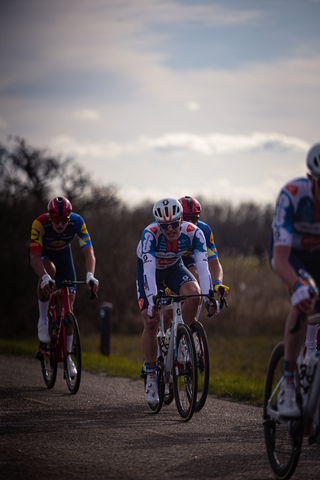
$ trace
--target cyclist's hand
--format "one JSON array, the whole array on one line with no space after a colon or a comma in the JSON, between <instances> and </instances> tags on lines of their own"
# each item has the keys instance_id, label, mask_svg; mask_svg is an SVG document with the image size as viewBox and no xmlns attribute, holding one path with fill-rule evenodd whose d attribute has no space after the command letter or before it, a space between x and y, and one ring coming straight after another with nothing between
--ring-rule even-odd
<instances>
[{"instance_id":1,"label":"cyclist's hand","mask_svg":"<svg viewBox=\"0 0 320 480\"><path fill-rule=\"evenodd\" d=\"M312 286L308 284L304 284L299 281L296 285L294 291L291 296L291 302L293 307L295 307L298 311L306 313L311 309L318 295L318 289L315 290Z\"/></svg>"},{"instance_id":2,"label":"cyclist's hand","mask_svg":"<svg viewBox=\"0 0 320 480\"><path fill-rule=\"evenodd\" d=\"M210 316L213 315L218 314L220 310L220 306L218 301L214 299L213 303L211 300L205 302L205 307L210 315Z\"/></svg>"},{"instance_id":3,"label":"cyclist's hand","mask_svg":"<svg viewBox=\"0 0 320 480\"><path fill-rule=\"evenodd\" d=\"M216 280L214 286L214 291L217 292L220 298L223 299L226 297L229 292L229 287L225 285L224 285L218 280Z\"/></svg>"},{"instance_id":4,"label":"cyclist's hand","mask_svg":"<svg viewBox=\"0 0 320 480\"><path fill-rule=\"evenodd\" d=\"M99 281L95 278L91 272L87 272L86 278L86 282L89 288L89 289L93 290L94 294L96 294L98 290L99 286ZM92 283L93 281L93 287L91 287ZM91 285L90 283L91 281Z\"/></svg>"},{"instance_id":5,"label":"cyclist's hand","mask_svg":"<svg viewBox=\"0 0 320 480\"><path fill-rule=\"evenodd\" d=\"M148 311L148 315L150 318L154 318L155 316L155 307L153 303L149 303L147 313Z\"/></svg>"},{"instance_id":6,"label":"cyclist's hand","mask_svg":"<svg viewBox=\"0 0 320 480\"><path fill-rule=\"evenodd\" d=\"M55 282L51 277L50 275L46 273L46 274L42 276L41 281L41 288L45 296L49 295L51 292L52 287L55 283Z\"/></svg>"}]
</instances>

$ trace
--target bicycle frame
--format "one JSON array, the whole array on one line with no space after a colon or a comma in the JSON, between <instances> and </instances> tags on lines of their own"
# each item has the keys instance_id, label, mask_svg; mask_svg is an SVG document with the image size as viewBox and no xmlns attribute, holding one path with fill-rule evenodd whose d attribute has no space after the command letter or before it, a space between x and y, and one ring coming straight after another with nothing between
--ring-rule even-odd
<instances>
[{"instance_id":1,"label":"bicycle frame","mask_svg":"<svg viewBox=\"0 0 320 480\"><path fill-rule=\"evenodd\" d=\"M165 336L163 312L170 310L173 312L172 329L170 337L169 345L166 353L163 359L164 365L165 383L172 383L172 376L173 358L176 358L177 354L177 347L176 343L177 335L177 331L178 325L184 323L182 318L181 307L181 300L178 296L177 299L171 299L172 303L165 305L161 305L160 316L160 321L157 336L159 340L161 345L163 345L164 338ZM163 350L160 351L163 353Z\"/></svg>"},{"instance_id":2,"label":"bicycle frame","mask_svg":"<svg viewBox=\"0 0 320 480\"><path fill-rule=\"evenodd\" d=\"M55 346L55 356L56 362L63 362L63 345L65 345L66 339L65 330L62 330L62 327L63 323L66 313L71 312L70 306L69 295L69 291L68 287L64 287L51 293L47 312L48 314L48 318L52 317L51 318L52 323L56 323L59 315L59 306L60 300L62 300L60 310L60 318L59 329L57 335L57 342ZM41 346L43 345L40 341L39 348L39 352L45 356L50 358L50 353ZM65 332L62 339L62 331Z\"/></svg>"}]
</instances>

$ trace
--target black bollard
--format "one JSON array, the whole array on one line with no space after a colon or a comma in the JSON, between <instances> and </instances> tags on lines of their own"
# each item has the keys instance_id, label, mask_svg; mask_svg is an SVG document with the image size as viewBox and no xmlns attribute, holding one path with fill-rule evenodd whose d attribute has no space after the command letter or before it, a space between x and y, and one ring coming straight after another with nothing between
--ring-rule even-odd
<instances>
[{"instance_id":1,"label":"black bollard","mask_svg":"<svg viewBox=\"0 0 320 480\"><path fill-rule=\"evenodd\" d=\"M111 318L112 304L107 302L101 304L100 312L101 322L101 353L104 355L109 356L110 352L111 329Z\"/></svg>"}]
</instances>

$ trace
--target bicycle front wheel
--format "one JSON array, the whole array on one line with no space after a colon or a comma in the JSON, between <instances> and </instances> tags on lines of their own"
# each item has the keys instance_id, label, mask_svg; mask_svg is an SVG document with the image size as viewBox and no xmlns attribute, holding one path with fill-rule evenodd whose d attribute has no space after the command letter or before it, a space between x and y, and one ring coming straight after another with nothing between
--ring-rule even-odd
<instances>
[{"instance_id":1,"label":"bicycle front wheel","mask_svg":"<svg viewBox=\"0 0 320 480\"><path fill-rule=\"evenodd\" d=\"M79 328L75 316L71 313L67 313L64 320L64 339L63 344L64 366L64 374L70 394L76 394L80 386L81 374L81 349ZM68 344L67 335L72 338L71 346Z\"/></svg>"},{"instance_id":2,"label":"bicycle front wheel","mask_svg":"<svg viewBox=\"0 0 320 480\"><path fill-rule=\"evenodd\" d=\"M195 409L195 411L200 411L203 407L205 403L208 394L209 384L210 371L209 350L207 338L206 333L202 324L197 321L193 321L190 326L193 336L195 346L197 366L197 399Z\"/></svg>"},{"instance_id":3,"label":"bicycle front wheel","mask_svg":"<svg viewBox=\"0 0 320 480\"><path fill-rule=\"evenodd\" d=\"M55 357L55 348L52 340L49 344L45 344L47 345L42 344L42 349L46 351L46 354L41 353L41 368L44 381L48 389L51 389L55 385L57 373L57 363Z\"/></svg>"},{"instance_id":4,"label":"bicycle front wheel","mask_svg":"<svg viewBox=\"0 0 320 480\"><path fill-rule=\"evenodd\" d=\"M278 479L285 480L289 479L293 475L299 459L303 437L300 435L297 422L291 422L289 426L277 421L269 415L267 408L277 412L277 397L280 391L280 385L283 374L284 342L279 342L275 347L271 355L267 372L264 396L264 434L267 453L270 465L274 473Z\"/></svg>"},{"instance_id":5,"label":"bicycle front wheel","mask_svg":"<svg viewBox=\"0 0 320 480\"><path fill-rule=\"evenodd\" d=\"M173 383L174 395L178 411L184 421L189 421L193 415L196 403L197 389L197 368L195 348L191 331L187 325L182 324L178 326L177 335L177 355L174 359L173 364Z\"/></svg>"}]
</instances>

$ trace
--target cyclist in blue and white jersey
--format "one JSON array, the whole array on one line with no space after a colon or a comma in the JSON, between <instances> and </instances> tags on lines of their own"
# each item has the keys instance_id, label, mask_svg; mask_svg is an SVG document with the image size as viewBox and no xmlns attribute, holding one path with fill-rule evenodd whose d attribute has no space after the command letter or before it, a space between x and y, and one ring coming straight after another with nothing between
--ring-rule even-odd
<instances>
[{"instance_id":1,"label":"cyclist in blue and white jersey","mask_svg":"<svg viewBox=\"0 0 320 480\"><path fill-rule=\"evenodd\" d=\"M296 401L294 386L294 372L302 341L306 333L307 323L295 333L290 333L290 329L295 325L299 311L309 315L315 310L320 311L319 301L316 302L320 286L320 143L313 146L307 154L307 165L310 172L307 177L295 179L284 186L278 197L269 252L272 268L284 283L291 296L291 307L287 319L285 329L284 376L278 398L278 410L283 416L294 417L300 416L301 413ZM317 326L308 326L306 340L307 351L308 357L316 348ZM312 287L315 292L314 298L309 297Z\"/></svg>"},{"instance_id":2,"label":"cyclist in blue and white jersey","mask_svg":"<svg viewBox=\"0 0 320 480\"><path fill-rule=\"evenodd\" d=\"M178 200L171 198L159 200L153 207L153 215L156 221L147 226L143 233L137 249L137 287L138 301L144 321L144 328L142 336L142 349L147 376L145 397L148 403L158 403L159 399L155 367L157 355L157 334L159 315L155 316L153 297L164 283L173 292L180 295L207 294L212 286L211 277L209 273L205 239L202 231L192 223L182 221L182 207ZM187 298L183 306L183 317L186 324L190 324L196 315L199 303L199 297ZM183 264L182 257L192 247L199 276L199 285L195 278ZM217 302L212 303L206 298L206 306L211 314L219 313L219 306Z\"/></svg>"},{"instance_id":3,"label":"cyclist in blue and white jersey","mask_svg":"<svg viewBox=\"0 0 320 480\"><path fill-rule=\"evenodd\" d=\"M196 199L190 196L180 197L179 201L183 208L183 220L194 224L201 229L205 236L209 270L215 286L220 286L224 287L224 293L221 297L226 298L229 288L222 284L223 276L223 269L218 257L218 254L214 239L213 233L211 227L203 221L199 220L200 214L202 210L200 202ZM183 261L185 265L198 281L198 275L192 250L183 255ZM198 319L200 314L202 304L200 304L196 318ZM217 295L221 296L219 290Z\"/></svg>"}]
</instances>

